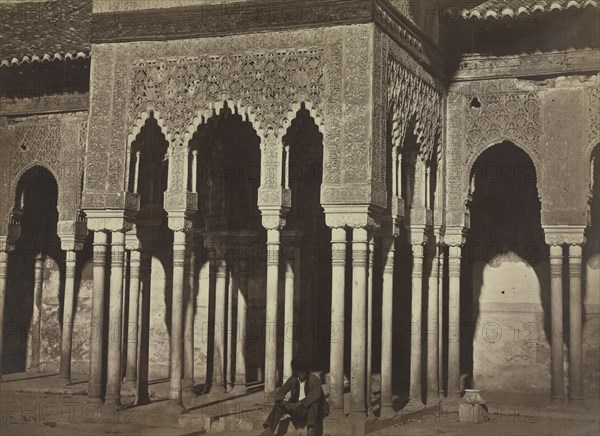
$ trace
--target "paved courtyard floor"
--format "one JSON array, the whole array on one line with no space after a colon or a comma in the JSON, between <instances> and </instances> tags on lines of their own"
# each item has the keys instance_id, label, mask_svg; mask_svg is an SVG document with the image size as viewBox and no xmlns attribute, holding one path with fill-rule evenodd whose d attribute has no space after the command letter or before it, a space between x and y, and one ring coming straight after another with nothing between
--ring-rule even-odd
<instances>
[{"instance_id":1,"label":"paved courtyard floor","mask_svg":"<svg viewBox=\"0 0 600 436\"><path fill-rule=\"evenodd\" d=\"M130 407L133 397L124 396L125 409L118 412L87 402L85 377L75 377L72 385L66 386L52 373L9 375L0 386L0 436L17 435L86 435L172 435L176 436L204 434L208 428L211 433L221 430L218 434L257 435L264 412L261 406L262 392L259 388L243 394L210 394L186 399L185 404L189 411L185 416L169 413L166 398L169 383L160 379L151 383L152 403L141 407ZM546 435L600 435L600 401L595 399L576 406L563 405L557 408L551 407L547 395L503 393L483 393L488 406L489 421L478 424L458 423L456 408L449 406L413 411L399 410L401 418L383 428L372 430L371 435L468 435L496 436L521 435L529 436ZM336 423L325 423L325 435L345 435L336 428ZM221 420L219 425L207 428L207 418ZM286 433L292 435L304 435L303 431Z\"/></svg>"}]
</instances>

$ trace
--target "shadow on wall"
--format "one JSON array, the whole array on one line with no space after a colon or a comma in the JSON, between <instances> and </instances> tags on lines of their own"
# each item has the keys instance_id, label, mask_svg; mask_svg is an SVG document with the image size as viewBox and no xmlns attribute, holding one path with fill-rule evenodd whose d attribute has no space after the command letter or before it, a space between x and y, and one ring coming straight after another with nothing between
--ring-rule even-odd
<instances>
[{"instance_id":1,"label":"shadow on wall","mask_svg":"<svg viewBox=\"0 0 600 436\"><path fill-rule=\"evenodd\" d=\"M42 308L44 263L53 269L58 269L60 280L54 285L56 289L48 289L44 292L53 292L58 296L64 292L64 261L56 231L58 217L57 206L58 190L56 181L51 173L43 167L35 166L24 173L17 184L15 209L22 208L21 236L17 243L16 251L9 258L9 262L5 308L5 339L3 358L3 368L6 373L17 372L39 368L42 330ZM36 263L37 267L38 284L36 292L34 292ZM57 330L58 337L53 339L60 347L60 330Z\"/></svg>"},{"instance_id":2,"label":"shadow on wall","mask_svg":"<svg viewBox=\"0 0 600 436\"><path fill-rule=\"evenodd\" d=\"M550 386L550 330L550 306L548 253L541 224L541 207L537 192L535 167L528 155L512 143L504 142L487 149L476 161L472 169L473 185L471 215L471 226L463 252L461 312L462 326L461 351L462 373L472 374L474 385L480 389L511 391L548 391Z\"/></svg>"}]
</instances>

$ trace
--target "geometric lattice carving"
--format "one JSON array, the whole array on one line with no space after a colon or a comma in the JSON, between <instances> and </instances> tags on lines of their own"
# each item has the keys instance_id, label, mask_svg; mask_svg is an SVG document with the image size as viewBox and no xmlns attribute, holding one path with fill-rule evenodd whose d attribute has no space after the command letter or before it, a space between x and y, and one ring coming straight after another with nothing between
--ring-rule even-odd
<instances>
[{"instance_id":1,"label":"geometric lattice carving","mask_svg":"<svg viewBox=\"0 0 600 436\"><path fill-rule=\"evenodd\" d=\"M405 67L391 56L388 59L388 98L389 110L392 114L392 143L398 147L402 146L408 128L412 123L419 147L419 153L423 161L430 161L435 149L437 141L441 132L441 95L439 91ZM442 154L438 153L438 160Z\"/></svg>"},{"instance_id":2,"label":"geometric lattice carving","mask_svg":"<svg viewBox=\"0 0 600 436\"><path fill-rule=\"evenodd\" d=\"M27 166L38 163L47 166L54 174L58 174L60 156L59 152L60 148L60 124L54 121L49 123L42 123L34 125L22 125L10 126L8 130L9 134L9 140L13 145L13 150L11 164L11 175L14 176Z\"/></svg>"},{"instance_id":3,"label":"geometric lattice carving","mask_svg":"<svg viewBox=\"0 0 600 436\"><path fill-rule=\"evenodd\" d=\"M600 140L600 89L597 85L586 89L587 103L587 122L588 136L587 134L588 145L596 146L596 142Z\"/></svg>"},{"instance_id":4,"label":"geometric lattice carving","mask_svg":"<svg viewBox=\"0 0 600 436\"><path fill-rule=\"evenodd\" d=\"M301 50L292 50L264 53L217 56L182 57L175 59L139 60L135 63L132 95L128 110L128 121L131 125L140 112L145 111L149 105L159 111L169 133L176 139L185 132L196 114L208 111L207 115L212 115L210 104L231 100L246 110L264 130L270 127L275 129L287 127L288 121L296 115L287 113L291 110L290 103L308 101L316 108L320 109L323 92L323 65L321 59L321 49L312 48Z\"/></svg>"},{"instance_id":5,"label":"geometric lattice carving","mask_svg":"<svg viewBox=\"0 0 600 436\"><path fill-rule=\"evenodd\" d=\"M483 145L503 140L515 140L522 146L528 146L536 154L535 158L539 158L538 149L541 133L540 100L536 92L532 91L519 92L515 90L504 93L498 91L496 87L493 85L482 94L477 93L477 107L465 108L466 116L466 143L470 151Z\"/></svg>"}]
</instances>

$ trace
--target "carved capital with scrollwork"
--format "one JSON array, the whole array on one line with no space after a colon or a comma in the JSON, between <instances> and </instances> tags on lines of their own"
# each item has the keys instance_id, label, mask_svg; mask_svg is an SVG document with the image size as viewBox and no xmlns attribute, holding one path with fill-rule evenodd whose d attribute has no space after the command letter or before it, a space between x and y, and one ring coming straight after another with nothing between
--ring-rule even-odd
<instances>
[{"instance_id":1,"label":"carved capital with scrollwork","mask_svg":"<svg viewBox=\"0 0 600 436\"><path fill-rule=\"evenodd\" d=\"M569 245L581 245L585 244L585 226L554 225L544 226L544 235L546 244L553 246L566 244Z\"/></svg>"}]
</instances>

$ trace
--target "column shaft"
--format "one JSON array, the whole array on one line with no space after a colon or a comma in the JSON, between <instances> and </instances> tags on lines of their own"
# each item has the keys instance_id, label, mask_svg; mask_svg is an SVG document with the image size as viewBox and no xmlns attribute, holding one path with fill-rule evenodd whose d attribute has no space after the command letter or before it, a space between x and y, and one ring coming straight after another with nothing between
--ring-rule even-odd
<instances>
[{"instance_id":1,"label":"column shaft","mask_svg":"<svg viewBox=\"0 0 600 436\"><path fill-rule=\"evenodd\" d=\"M293 375L292 374L291 361L293 357L294 337L294 278L294 264L295 260L292 258L286 258L285 263L284 308L284 345L283 356L284 380L286 380ZM293 248L288 247L288 251Z\"/></svg>"},{"instance_id":2,"label":"column shaft","mask_svg":"<svg viewBox=\"0 0 600 436\"><path fill-rule=\"evenodd\" d=\"M138 395L137 399L137 404L146 404L150 402L148 389L149 375L149 344L150 322L150 311L151 307L150 303L151 295L151 274L152 254L148 249L142 249L140 256L140 277L141 287L139 307L138 352L139 360L137 391Z\"/></svg>"},{"instance_id":3,"label":"column shaft","mask_svg":"<svg viewBox=\"0 0 600 436\"><path fill-rule=\"evenodd\" d=\"M215 315L214 338L214 350L213 369L212 390L218 392L224 392L225 388L224 369L225 371L225 332L226 328L225 321L225 308L227 288L226 286L227 272L227 267L225 259L219 259L217 263L215 294Z\"/></svg>"},{"instance_id":4,"label":"column shaft","mask_svg":"<svg viewBox=\"0 0 600 436\"><path fill-rule=\"evenodd\" d=\"M569 399L573 401L583 400L584 396L583 391L583 362L582 339L582 292L581 285L582 263L582 247L579 245L569 245L569 272L570 304L569 306L570 318L569 377Z\"/></svg>"},{"instance_id":5,"label":"column shaft","mask_svg":"<svg viewBox=\"0 0 600 436\"><path fill-rule=\"evenodd\" d=\"M228 273L227 298L227 311L226 334L226 375L225 379L227 392L233 388L232 372L233 370L232 365L233 349L232 351L233 341L233 291L234 287L233 270L230 266Z\"/></svg>"},{"instance_id":6,"label":"column shaft","mask_svg":"<svg viewBox=\"0 0 600 436\"><path fill-rule=\"evenodd\" d=\"M139 250L130 250L129 273L130 282L129 283L129 301L127 339L127 354L126 381L129 386L135 389L137 384L138 356L138 321L140 289L140 269L141 255Z\"/></svg>"},{"instance_id":7,"label":"column shaft","mask_svg":"<svg viewBox=\"0 0 600 436\"><path fill-rule=\"evenodd\" d=\"M280 231L277 229L267 229L267 278L266 301L265 349L265 370L264 374L265 384L265 403L269 404L273 402L277 381L277 321L278 299L278 282L279 262L280 240Z\"/></svg>"},{"instance_id":8,"label":"column shaft","mask_svg":"<svg viewBox=\"0 0 600 436\"><path fill-rule=\"evenodd\" d=\"M461 247L451 246L449 250L448 266L449 272L449 319L448 360L448 398L453 399L460 398L460 275L461 253Z\"/></svg>"},{"instance_id":9,"label":"column shaft","mask_svg":"<svg viewBox=\"0 0 600 436\"><path fill-rule=\"evenodd\" d=\"M353 228L352 255L352 325L351 348L351 413L363 414L367 411L366 395L366 344L367 322L367 309L368 239L368 231L363 228Z\"/></svg>"},{"instance_id":10,"label":"column shaft","mask_svg":"<svg viewBox=\"0 0 600 436\"><path fill-rule=\"evenodd\" d=\"M421 383L422 369L422 349L421 345L422 325L422 301L423 279L423 261L424 249L423 245L412 244L413 260L412 278L411 323L411 335L410 380L409 396L411 401L422 401L422 387Z\"/></svg>"},{"instance_id":11,"label":"column shaft","mask_svg":"<svg viewBox=\"0 0 600 436\"><path fill-rule=\"evenodd\" d=\"M345 318L344 319L345 298L346 244L346 230L343 228L332 228L332 288L331 311L331 333L330 356L330 390L329 399L331 408L343 411L344 407L344 332Z\"/></svg>"},{"instance_id":12,"label":"column shaft","mask_svg":"<svg viewBox=\"0 0 600 436\"><path fill-rule=\"evenodd\" d=\"M444 291L443 287L444 279L446 258L445 257L445 246L440 245L438 253L439 276L438 277L438 377L439 393L441 397L444 393L443 378L443 345L444 341L443 332L444 318L443 314L444 302Z\"/></svg>"},{"instance_id":13,"label":"column shaft","mask_svg":"<svg viewBox=\"0 0 600 436\"><path fill-rule=\"evenodd\" d=\"M550 250L551 299L551 377L552 381L551 390L551 397L553 401L563 401L564 397L564 372L563 331L562 277L563 259L562 247L558 245L551 245Z\"/></svg>"},{"instance_id":14,"label":"column shaft","mask_svg":"<svg viewBox=\"0 0 600 436\"><path fill-rule=\"evenodd\" d=\"M195 298L195 284L196 252L193 244L190 243L186 248L188 252L187 261L187 276L185 284L185 295L184 302L185 306L184 331L184 357L183 380L183 390L189 394L194 394L194 320Z\"/></svg>"},{"instance_id":15,"label":"column shaft","mask_svg":"<svg viewBox=\"0 0 600 436\"><path fill-rule=\"evenodd\" d=\"M0 380L3 373L3 364L2 366L3 358L3 350L4 328L4 311L6 288L7 279L8 261L8 254L6 250L2 247L4 249L0 249Z\"/></svg>"},{"instance_id":16,"label":"column shaft","mask_svg":"<svg viewBox=\"0 0 600 436\"><path fill-rule=\"evenodd\" d=\"M370 411L372 407L372 345L373 327L372 323L373 319L373 276L374 252L375 244L373 235L371 235L368 246L368 270L367 293L367 323L366 338L367 342L366 359L366 393L367 409Z\"/></svg>"},{"instance_id":17,"label":"column shaft","mask_svg":"<svg viewBox=\"0 0 600 436\"><path fill-rule=\"evenodd\" d=\"M439 380L438 365L439 361L438 350L438 339L439 331L438 318L439 314L438 297L438 288L439 282L438 278L439 272L439 258L437 255L437 246L434 245L429 253L432 257L431 268L428 284L428 308L427 331L427 401L430 405L432 401L436 402L439 397Z\"/></svg>"},{"instance_id":18,"label":"column shaft","mask_svg":"<svg viewBox=\"0 0 600 436\"><path fill-rule=\"evenodd\" d=\"M31 320L29 325L28 340L28 350L29 360L26 365L28 370L38 370L40 361L41 331L41 319L42 297L43 284L44 262L44 255L39 251L36 255L34 263L34 279L33 302L33 307Z\"/></svg>"},{"instance_id":19,"label":"column shaft","mask_svg":"<svg viewBox=\"0 0 600 436\"><path fill-rule=\"evenodd\" d=\"M112 233L111 252L110 288L109 305L109 322L108 351L107 372L106 405L119 408L121 404L121 372L122 350L122 325L123 291L124 249L125 233L118 231Z\"/></svg>"},{"instance_id":20,"label":"column shaft","mask_svg":"<svg viewBox=\"0 0 600 436\"><path fill-rule=\"evenodd\" d=\"M92 307L90 331L90 364L88 388L88 396L90 400L101 402L103 390L102 377L103 351L104 300L105 286L106 253L107 247L107 233L103 231L94 231L93 252L93 286Z\"/></svg>"},{"instance_id":21,"label":"column shaft","mask_svg":"<svg viewBox=\"0 0 600 436\"><path fill-rule=\"evenodd\" d=\"M74 307L75 276L76 266L76 252L73 250L66 250L65 281L65 288L63 306L63 315L61 345L61 352L59 377L65 379L67 384L70 384L71 370L72 334L73 325Z\"/></svg>"},{"instance_id":22,"label":"column shaft","mask_svg":"<svg viewBox=\"0 0 600 436\"><path fill-rule=\"evenodd\" d=\"M171 320L170 373L170 399L176 407L182 406L182 379L183 373L182 366L183 344L183 306L184 284L184 269L185 255L186 235L184 231L174 231L173 250L173 284L172 297Z\"/></svg>"},{"instance_id":23,"label":"column shaft","mask_svg":"<svg viewBox=\"0 0 600 436\"><path fill-rule=\"evenodd\" d=\"M389 237L382 241L383 273L382 301L381 362L381 398L380 402L381 412L381 416L388 416L393 414L392 403L392 371L393 327L393 316L394 272L395 238Z\"/></svg>"},{"instance_id":24,"label":"column shaft","mask_svg":"<svg viewBox=\"0 0 600 436\"><path fill-rule=\"evenodd\" d=\"M235 390L246 390L246 361L245 357L246 343L247 298L248 272L247 263L245 259L241 259L239 265L237 287L237 323L236 348L235 383Z\"/></svg>"}]
</instances>

